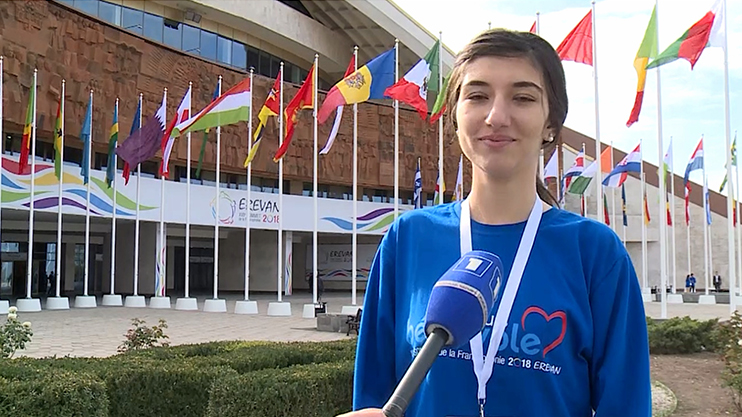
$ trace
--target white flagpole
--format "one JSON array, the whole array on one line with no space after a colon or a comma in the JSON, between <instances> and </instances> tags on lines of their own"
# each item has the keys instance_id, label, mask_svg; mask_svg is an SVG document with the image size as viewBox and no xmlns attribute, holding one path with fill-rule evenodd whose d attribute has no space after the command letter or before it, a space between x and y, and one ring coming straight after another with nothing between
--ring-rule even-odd
<instances>
[{"instance_id":1,"label":"white flagpole","mask_svg":"<svg viewBox=\"0 0 742 417\"><path fill-rule=\"evenodd\" d=\"M611 228L615 231L617 231L617 227L615 219L615 192L616 188L610 187L612 199L611 200L611 212L608 216L611 222ZM611 170L614 166L614 155L613 142L611 139L610 145L611 149L610 154L610 160Z\"/></svg>"},{"instance_id":2,"label":"white flagpole","mask_svg":"<svg viewBox=\"0 0 742 417\"><path fill-rule=\"evenodd\" d=\"M672 247L671 251L672 255L672 280L673 286L672 291L674 295L676 293L678 282L677 273L676 250L677 252L676 241L676 236L677 222L675 216L675 208L674 165L674 155L671 148L669 165L670 170L669 174L671 191L670 201L670 205L672 224L670 228ZM672 146L672 138L671 136L670 146Z\"/></svg>"},{"instance_id":3,"label":"white flagpole","mask_svg":"<svg viewBox=\"0 0 742 417\"><path fill-rule=\"evenodd\" d=\"M707 205L706 192L707 188L706 177L705 161L704 160L703 175L703 186L702 195L704 203L703 205L704 209L703 217L704 233L704 253L705 287L705 295L709 294L708 284L709 264L709 243L708 232L707 209ZM702 148L706 147L703 145L704 139L702 135Z\"/></svg>"},{"instance_id":4,"label":"white flagpole","mask_svg":"<svg viewBox=\"0 0 742 417\"><path fill-rule=\"evenodd\" d=\"M540 12L536 12L536 34L539 35L540 35Z\"/></svg>"},{"instance_id":5,"label":"white flagpole","mask_svg":"<svg viewBox=\"0 0 742 417\"><path fill-rule=\"evenodd\" d=\"M687 232L687 258L688 270L687 274L689 275L692 271L691 249L690 240L690 228L692 219L690 215L690 207L688 207L688 211ZM684 192L689 194L689 191L685 187Z\"/></svg>"},{"instance_id":6,"label":"white flagpole","mask_svg":"<svg viewBox=\"0 0 742 417\"><path fill-rule=\"evenodd\" d=\"M438 178L439 200L438 204L444 204L444 183L445 181L443 173L443 117L439 117L438 122L438 149L439 153L438 158ZM439 91L438 94L442 94L442 57L442 32L439 32L439 48L438 61L439 71L438 87ZM540 150L540 170L542 180L543 182L543 149Z\"/></svg>"},{"instance_id":7,"label":"white flagpole","mask_svg":"<svg viewBox=\"0 0 742 417\"><path fill-rule=\"evenodd\" d=\"M62 253L61 249L62 245L62 198L64 171L64 146L65 124L65 94L66 84L65 80L62 80L61 97L61 108L60 112L62 117L61 124L61 133L60 156L60 173L58 199L57 228L56 259L56 274L55 296L59 299L61 296L61 291L60 287L61 281L61 261Z\"/></svg>"},{"instance_id":8,"label":"white flagpole","mask_svg":"<svg viewBox=\"0 0 742 417\"><path fill-rule=\"evenodd\" d=\"M724 46L723 50L724 54L725 114L725 125L727 168L727 176L731 182L732 178L731 155L731 138L730 115L729 81L728 58L726 4L726 0L723 0L724 17L723 21L724 27ZM735 256L734 225L732 217L733 204L730 198L727 198L727 214L729 277L730 287L729 291L730 297L730 314L736 310L735 289L736 279Z\"/></svg>"},{"instance_id":9,"label":"white flagpole","mask_svg":"<svg viewBox=\"0 0 742 417\"><path fill-rule=\"evenodd\" d=\"M219 250L220 234L219 230L220 222L220 180L221 172L220 168L221 162L221 126L216 126L216 178L214 216L214 250L213 263L214 267L213 272L213 295L211 299L206 299L204 303L204 312L227 312L226 299L218 299L219 269ZM218 76L217 97L222 95L222 76Z\"/></svg>"},{"instance_id":10,"label":"white flagpole","mask_svg":"<svg viewBox=\"0 0 742 417\"><path fill-rule=\"evenodd\" d=\"M666 244L667 224L665 204L666 197L666 184L660 174L659 187L659 206L658 217L660 237L660 249L661 263L660 261L661 319L667 318L667 294L666 290L667 284L667 248ZM657 90L657 113L658 121L657 125L658 149L658 166L662 172L664 161L664 152L661 95L661 84L660 67L656 68ZM655 5L656 13L659 14L658 7L659 0L655 0ZM655 36L657 37L659 30L655 30ZM664 221L659 217L665 217ZM656 38L654 42L659 42Z\"/></svg>"},{"instance_id":11,"label":"white flagpole","mask_svg":"<svg viewBox=\"0 0 742 417\"><path fill-rule=\"evenodd\" d=\"M116 211L117 189L117 164L118 158L115 153L115 149L114 148L113 163L113 192L112 223L111 248L110 282L110 294L112 298L115 294L115 276L116 242ZM118 119L119 99L117 96L115 104L115 118L118 125ZM118 139L117 137L116 148L118 147Z\"/></svg>"},{"instance_id":12,"label":"white flagpole","mask_svg":"<svg viewBox=\"0 0 742 417\"><path fill-rule=\"evenodd\" d=\"M27 275L26 302L17 301L20 311L36 311L40 310L40 300L32 300L32 275L33 253L34 200L35 192L35 170L36 132L37 102L37 80L38 72L35 68L31 94L33 98L33 113L31 141L31 178L29 204L29 223L27 261Z\"/></svg>"},{"instance_id":13,"label":"white flagpole","mask_svg":"<svg viewBox=\"0 0 742 417\"><path fill-rule=\"evenodd\" d=\"M244 275L244 300L237 301L235 305L235 313L240 314L258 314L258 309L257 302L249 300L250 255L250 216L248 212L245 229L245 242ZM250 67L250 89L251 93L250 106L250 115L248 119L248 132L247 137L249 155L252 147L253 125L252 120L254 83L253 85L254 68ZM246 167L247 181L247 198L248 204L251 199L251 163Z\"/></svg>"},{"instance_id":14,"label":"white flagpole","mask_svg":"<svg viewBox=\"0 0 742 417\"><path fill-rule=\"evenodd\" d=\"M86 187L86 215L85 238L84 274L84 291L83 295L86 297L89 296L89 262L90 250L89 246L90 242L90 181L88 179ZM93 121L92 112L93 104L93 91L91 88L90 95L91 110L90 129L90 135L88 139L88 157L86 162L88 169L87 174L90 179L92 169L91 164L92 155L93 127L92 129Z\"/></svg>"},{"instance_id":15,"label":"white flagpole","mask_svg":"<svg viewBox=\"0 0 742 417\"><path fill-rule=\"evenodd\" d=\"M185 246L185 260L184 297L176 299L176 310L189 310L191 311L198 310L197 300L190 297L190 214L191 194L192 146L192 138L190 130L186 135L187 141L187 169L186 200ZM188 117L192 116L191 100L189 96L189 102ZM192 82L189 82L188 92L192 91Z\"/></svg>"},{"instance_id":16,"label":"white flagpole","mask_svg":"<svg viewBox=\"0 0 742 417\"><path fill-rule=\"evenodd\" d=\"M164 231L165 191L165 176L160 173L161 195L160 204L159 237L159 248L157 248L156 257L157 264L156 269L159 270L159 283L156 274L155 281L154 296L150 301L150 307L156 306L161 308L159 303L155 300L165 296L166 270L166 239ZM167 97L167 88L164 89L163 107L167 109L166 103ZM167 111L165 111L165 120L163 120L163 124L167 125L166 115ZM160 171L166 170L163 164ZM166 162L163 155L162 164Z\"/></svg>"},{"instance_id":17,"label":"white flagpole","mask_svg":"<svg viewBox=\"0 0 742 417\"><path fill-rule=\"evenodd\" d=\"M399 102L395 98L394 103L394 208L395 220L399 214ZM399 48L398 50L399 40L395 38L395 85L398 81L399 75L398 73L399 63Z\"/></svg>"},{"instance_id":18,"label":"white flagpole","mask_svg":"<svg viewBox=\"0 0 742 417\"><path fill-rule=\"evenodd\" d=\"M136 201L135 235L134 264L134 274L133 297L139 297L138 293L139 273L139 253L140 231L140 213L141 169L141 163L137 165ZM140 130L142 127L142 115L144 111L143 106L143 94L139 93L139 107L140 111L138 124Z\"/></svg>"},{"instance_id":19,"label":"white flagpole","mask_svg":"<svg viewBox=\"0 0 742 417\"><path fill-rule=\"evenodd\" d=\"M595 125L596 133L595 139L596 149L596 160L598 160L598 168L596 174L596 187L599 194L602 189L602 164L600 160L601 150L600 128L599 119L599 105L597 51L596 25L595 8L595 1L592 1L592 35L594 86ZM597 218L599 222L603 219L603 211L602 196L598 196L596 199L597 207Z\"/></svg>"},{"instance_id":20,"label":"white flagpole","mask_svg":"<svg viewBox=\"0 0 742 417\"><path fill-rule=\"evenodd\" d=\"M358 183L358 148L357 103L353 103L353 108L353 218L352 241L352 269L351 273L352 281L352 306L357 305L357 235L358 197L357 193ZM358 69L358 45L354 46L354 70Z\"/></svg>"},{"instance_id":21,"label":"white flagpole","mask_svg":"<svg viewBox=\"0 0 742 417\"><path fill-rule=\"evenodd\" d=\"M737 254L738 275L739 277L738 286L736 287L738 294L742 288L742 233L740 225L740 194L740 184L739 165L738 156L735 157L737 163L735 166L737 181L736 185L737 189L737 193L735 194L737 201L737 211L736 213L737 217L735 225L737 232L737 248L736 246ZM735 130L735 145L737 133Z\"/></svg>"},{"instance_id":22,"label":"white flagpole","mask_svg":"<svg viewBox=\"0 0 742 417\"><path fill-rule=\"evenodd\" d=\"M641 206L642 218L641 222L642 228L642 281L643 289L648 288L647 265L647 247L646 224L646 217L647 213L645 212L649 208L644 204L645 188L645 179L643 159L643 146L641 138L640 141L640 152L641 158L640 165L641 187Z\"/></svg>"},{"instance_id":23,"label":"white flagpole","mask_svg":"<svg viewBox=\"0 0 742 417\"><path fill-rule=\"evenodd\" d=\"M318 96L317 91L316 76L318 72L317 63L318 65L318 54L315 54L313 78L313 112L313 191L312 195L313 205L313 261L312 267L313 275L313 304L317 304L317 295L318 265L318 201L318 153L317 134L318 130L317 117L317 102Z\"/></svg>"}]
</instances>

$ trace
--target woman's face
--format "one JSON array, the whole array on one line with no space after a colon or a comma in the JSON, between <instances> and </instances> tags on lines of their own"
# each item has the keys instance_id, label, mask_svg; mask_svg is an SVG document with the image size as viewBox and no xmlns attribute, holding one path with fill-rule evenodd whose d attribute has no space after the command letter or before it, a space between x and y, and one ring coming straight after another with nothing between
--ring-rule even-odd
<instances>
[{"instance_id":1,"label":"woman's face","mask_svg":"<svg viewBox=\"0 0 742 417\"><path fill-rule=\"evenodd\" d=\"M526 58L481 57L468 62L463 71L462 82L456 110L459 143L463 152L474 166L492 178L505 179L518 175L536 175L539 152L543 141L549 136L548 121L548 100L541 72Z\"/></svg>"}]
</instances>

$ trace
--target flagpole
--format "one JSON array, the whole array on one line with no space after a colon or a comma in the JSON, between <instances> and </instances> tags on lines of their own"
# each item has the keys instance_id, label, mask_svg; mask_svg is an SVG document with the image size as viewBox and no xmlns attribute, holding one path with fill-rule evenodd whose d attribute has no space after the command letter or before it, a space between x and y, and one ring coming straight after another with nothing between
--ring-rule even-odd
<instances>
[{"instance_id":1,"label":"flagpole","mask_svg":"<svg viewBox=\"0 0 742 417\"><path fill-rule=\"evenodd\" d=\"M640 164L641 189L642 225L642 281L643 289L648 288L647 265L647 248L646 223L647 213L646 212L648 208L645 204L645 179L643 159L643 146L641 138L640 140L640 153L641 157Z\"/></svg>"},{"instance_id":2,"label":"flagpole","mask_svg":"<svg viewBox=\"0 0 742 417\"><path fill-rule=\"evenodd\" d=\"M141 189L140 185L141 171L141 164L137 164L136 186L135 229L134 247L133 284L133 295L125 297L124 307L138 307L136 308L146 307L146 299L138 294L139 274L139 264L140 208L140 194ZM138 101L139 117L137 121L139 130L142 126L143 100L143 94L140 92Z\"/></svg>"},{"instance_id":3,"label":"flagpole","mask_svg":"<svg viewBox=\"0 0 742 417\"><path fill-rule=\"evenodd\" d=\"M686 207L687 213L686 211L687 221L687 258L688 270L687 274L689 275L692 271L691 247L690 242L690 227L691 221L690 212L690 208ZM688 194L688 201L690 193L686 186L683 192Z\"/></svg>"},{"instance_id":4,"label":"flagpole","mask_svg":"<svg viewBox=\"0 0 742 417\"><path fill-rule=\"evenodd\" d=\"M250 253L250 220L249 209L246 220L245 233L244 283L244 300L237 301L235 305L235 314L258 314L258 310L257 301L249 301ZM253 85L254 69L251 66L250 71L250 113L248 120L248 131L247 135L248 151L248 155L250 154L252 147L253 126L252 119L254 83ZM246 167L247 181L247 202L251 201L251 163Z\"/></svg>"},{"instance_id":5,"label":"flagpole","mask_svg":"<svg viewBox=\"0 0 742 417\"><path fill-rule=\"evenodd\" d=\"M112 201L113 205L112 210L112 224L111 247L110 290L111 303L115 305L120 305L120 299L118 303L112 298L115 298L115 276L116 242L116 216L117 184L117 164L118 158L115 153L115 149L114 147L113 164L113 176L112 180L113 184L113 196ZM117 96L115 103L115 120L118 125L118 119L119 99ZM115 145L118 147L118 137Z\"/></svg>"},{"instance_id":6,"label":"flagpole","mask_svg":"<svg viewBox=\"0 0 742 417\"><path fill-rule=\"evenodd\" d=\"M0 54L0 183L2 183L2 169L3 151L2 138L4 138L3 131L3 114L4 110L3 103L4 95L3 91L4 83L3 79L4 71L4 57ZM9 301L3 299L0 303L0 314L7 314L9 307ZM1 212L2 202L0 197L0 220L2 216ZM57 254L57 261L59 265L59 248ZM2 235L1 228L1 220L0 223L0 236ZM57 271L60 269L57 266Z\"/></svg>"},{"instance_id":7,"label":"flagpole","mask_svg":"<svg viewBox=\"0 0 742 417\"><path fill-rule=\"evenodd\" d=\"M667 197L665 179L662 175L660 175L659 186L659 211L660 215L658 216L660 237L660 254L661 258L660 267L661 307L661 319L667 319L667 294L666 290L667 284L667 249L666 245L667 221L666 217L664 222L659 219L664 211L667 217L665 202ZM662 170L664 166L664 152L661 95L661 83L660 68L656 67L657 93L657 115L658 119L657 126L658 166ZM656 22L655 41L658 45L658 39L659 27L658 22ZM655 12L659 14L658 6L659 0L655 0Z\"/></svg>"},{"instance_id":8,"label":"flagpole","mask_svg":"<svg viewBox=\"0 0 742 417\"><path fill-rule=\"evenodd\" d=\"M62 199L64 172L64 145L65 123L65 100L66 82L63 78L61 88L60 107L61 121L60 142L59 156L60 160L60 175L58 187L57 233L56 249L55 286L55 296L58 300L50 302L47 298L47 309L69 309L69 302L67 298L62 299L60 286L61 284L62 230ZM0 67L0 75L3 70Z\"/></svg>"},{"instance_id":9,"label":"flagpole","mask_svg":"<svg viewBox=\"0 0 742 417\"><path fill-rule=\"evenodd\" d=\"M737 188L737 193L735 194L737 207L735 223L735 227L737 231L737 256L738 274L740 278L739 282L739 286L736 287L738 294L742 288L742 239L740 223L740 195L739 193L741 188L740 183L739 167L736 154L736 142L737 132L735 129L735 163L735 169L737 180L736 186Z\"/></svg>"},{"instance_id":10,"label":"flagpole","mask_svg":"<svg viewBox=\"0 0 742 417\"><path fill-rule=\"evenodd\" d=\"M184 297L176 299L175 310L182 310L193 311L198 310L197 299L190 297L190 229L191 224L190 220L191 188L192 152L192 138L190 130L186 135L187 145L187 163L186 205L185 242L185 260ZM192 115L191 101L189 96L188 117L190 118ZM189 82L188 92L192 91L192 82ZM176 118L181 115L176 113ZM183 120L178 120L179 124Z\"/></svg>"},{"instance_id":11,"label":"flagpole","mask_svg":"<svg viewBox=\"0 0 742 417\"><path fill-rule=\"evenodd\" d=\"M615 220L615 193L616 189L613 187L611 187L612 200L611 203L611 213L609 217L611 221L611 228L615 231L617 230L617 226ZM611 139L610 145L611 149L610 154L611 162L610 160L611 170L614 166L614 153L613 142Z\"/></svg>"},{"instance_id":12,"label":"flagpole","mask_svg":"<svg viewBox=\"0 0 742 417\"><path fill-rule=\"evenodd\" d=\"M394 208L395 220L399 214L399 102L395 98L394 102ZM398 70L399 66L399 40L395 38L395 84L398 82L399 76Z\"/></svg>"},{"instance_id":13,"label":"flagpole","mask_svg":"<svg viewBox=\"0 0 742 417\"><path fill-rule=\"evenodd\" d=\"M732 180L731 161L731 139L730 112L728 56L728 51L726 7L726 0L723 0L723 7L725 15L723 16L724 32L724 80L725 92L724 96L725 100L725 126L727 166L727 177ZM736 283L736 269L734 263L735 256L734 225L732 216L733 206L731 199L727 198L727 215L729 274L730 290L730 313L736 311L735 289Z\"/></svg>"},{"instance_id":14,"label":"flagpole","mask_svg":"<svg viewBox=\"0 0 742 417\"><path fill-rule=\"evenodd\" d=\"M19 299L16 303L19 311L41 311L40 300L32 298L32 275L33 253L33 236L34 214L35 181L36 133L37 101L37 84L38 70L34 69L33 81L31 93L31 97L33 97L33 119L31 127L32 130L31 135L31 178L29 202L29 224L28 239L27 262L27 279L26 300Z\"/></svg>"},{"instance_id":15,"label":"flagpole","mask_svg":"<svg viewBox=\"0 0 742 417\"><path fill-rule=\"evenodd\" d=\"M597 52L596 24L595 11L595 1L592 1L592 37L593 59L594 85L595 126L596 132L595 140L596 146L596 160L598 160L598 167L596 175L597 179L597 191L600 192L602 184L602 164L600 160L601 150L600 128L599 119L599 104ZM603 206L601 198L596 198L596 203L598 208L597 217L599 220L603 218Z\"/></svg>"},{"instance_id":16,"label":"flagpole","mask_svg":"<svg viewBox=\"0 0 742 417\"><path fill-rule=\"evenodd\" d=\"M709 294L708 284L709 264L709 242L708 235L707 204L708 202L706 196L707 188L705 162L704 160L703 171L703 188L702 195L704 203L704 222L703 220L704 228L704 259L705 281L705 295ZM704 140L703 135L701 140L702 144L702 150L704 147ZM704 157L705 160L705 154Z\"/></svg>"},{"instance_id":17,"label":"flagpole","mask_svg":"<svg viewBox=\"0 0 742 417\"><path fill-rule=\"evenodd\" d=\"M93 104L93 91L91 88L90 93L91 112L90 125L90 136L87 141L88 152L86 164L87 164L87 172L88 178L86 186L86 209L85 244L84 269L84 290L83 294L85 297L89 296L89 279L90 233L90 182L89 178L91 174L91 159L93 135L93 128L92 130L93 122L92 112Z\"/></svg>"},{"instance_id":18,"label":"flagpole","mask_svg":"<svg viewBox=\"0 0 742 417\"><path fill-rule=\"evenodd\" d=\"M282 273L284 268L283 261L283 219L284 215L283 196L283 157L278 160L279 167L278 184L278 210L279 214L278 219L277 248L277 302L273 302L269 303L267 314L270 316L291 316L291 304L288 302L283 302L282 294L283 290ZM280 74L279 105L280 103L278 116L279 122L278 143L279 149L282 144L284 137L284 93L283 89L284 73L284 62L280 62Z\"/></svg>"},{"instance_id":19,"label":"flagpole","mask_svg":"<svg viewBox=\"0 0 742 417\"><path fill-rule=\"evenodd\" d=\"M676 253L677 249L676 244L676 231L677 224L675 216L675 203L674 170L674 156L671 148L670 157L670 173L669 173L671 192L670 205L672 224L670 228L672 249L671 248L672 258L672 293L675 294L677 290L677 272ZM672 146L672 138L671 136L670 146Z\"/></svg>"},{"instance_id":20,"label":"flagpole","mask_svg":"<svg viewBox=\"0 0 742 417\"><path fill-rule=\"evenodd\" d=\"M438 122L438 146L439 150L438 167L438 179L439 199L438 204L444 204L444 185L445 180L443 174L443 117L439 117ZM442 94L442 75L443 71L442 66L442 39L441 41L442 34L442 30L439 34L439 43L438 64L439 68L438 72L439 77L438 82L438 94ZM540 171L542 180L543 182L543 157L543 147L540 152Z\"/></svg>"},{"instance_id":21,"label":"flagpole","mask_svg":"<svg viewBox=\"0 0 742 417\"><path fill-rule=\"evenodd\" d=\"M164 172L166 169L165 165L164 147L163 150L163 158L161 163L160 182L161 193L160 198L159 242L159 246L156 252L156 266L154 296L150 300L150 308L170 308L169 302L165 303L159 301L161 297L165 297L166 277L166 242L164 218L165 204L165 177ZM167 88L164 88L163 108L165 108L165 114L163 124L167 126L166 114L167 112Z\"/></svg>"},{"instance_id":22,"label":"flagpole","mask_svg":"<svg viewBox=\"0 0 742 417\"><path fill-rule=\"evenodd\" d=\"M317 85L318 71L318 59L319 55L315 53L313 77L312 83L313 87L313 167L313 211L314 209L313 221L313 305L317 305L317 290L316 292L318 277L318 184L318 122L317 118L318 104L318 89ZM353 275L353 296L355 296L355 278ZM310 317L314 317L314 309L312 308Z\"/></svg>"},{"instance_id":23,"label":"flagpole","mask_svg":"<svg viewBox=\"0 0 742 417\"><path fill-rule=\"evenodd\" d=\"M357 103L353 103L353 108L353 222L352 245L352 269L351 274L353 280L352 303L353 306L357 305L357 236L358 198L357 192L358 186L358 136L357 113ZM354 71L358 69L358 45L354 46Z\"/></svg>"}]
</instances>

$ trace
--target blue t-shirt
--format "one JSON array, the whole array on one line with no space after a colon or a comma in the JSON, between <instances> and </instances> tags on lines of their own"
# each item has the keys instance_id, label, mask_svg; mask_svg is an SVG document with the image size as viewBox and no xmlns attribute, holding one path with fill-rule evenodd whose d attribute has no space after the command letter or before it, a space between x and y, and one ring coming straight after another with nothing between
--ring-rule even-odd
<instances>
[{"instance_id":1,"label":"blue t-shirt","mask_svg":"<svg viewBox=\"0 0 742 417\"><path fill-rule=\"evenodd\" d=\"M642 297L636 274L629 256L615 233L604 224L553 207L544 213L499 349L492 376L487 384L486 417L591 417L594 409L597 417L651 417L651 401L648 338ZM368 281L359 337L354 380L353 410L383 407L426 339L423 325L429 295L434 284L460 257L460 203L451 203L404 213L391 227L380 243ZM473 369L469 344L460 347L443 349L406 412L406 417L479 417L476 379ZM506 283L525 224L487 225L472 221L473 249L487 250L499 256L504 266L502 289ZM499 296L483 336L485 353L499 302Z\"/></svg>"}]
</instances>

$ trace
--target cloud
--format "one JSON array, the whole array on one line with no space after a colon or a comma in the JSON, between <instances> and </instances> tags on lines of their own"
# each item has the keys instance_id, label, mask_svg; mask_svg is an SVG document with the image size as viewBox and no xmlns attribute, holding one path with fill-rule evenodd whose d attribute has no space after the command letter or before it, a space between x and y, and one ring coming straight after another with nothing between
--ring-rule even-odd
<instances>
[{"instance_id":1,"label":"cloud","mask_svg":"<svg viewBox=\"0 0 742 417\"><path fill-rule=\"evenodd\" d=\"M596 4L598 91L601 140L625 151L632 149L642 139L644 159L655 164L659 162L658 136L657 87L657 70L649 70L640 121L629 128L625 126L636 96L637 78L633 63L654 6L655 0L598 0ZM717 189L725 173L724 64L722 48L705 48L693 71L687 61L679 60L661 67L662 130L665 148L673 137L674 170L681 175L700 137L704 134L707 173L710 189ZM529 29L538 10L549 10L540 15L540 35L556 47L590 9L589 3L577 0L539 0L524 2L517 0L468 0L460 3L462 7L451 7L449 0L428 0L422 8L418 0L395 0L399 5L423 25L435 33L442 29L444 42L456 52L492 21L492 26L524 31ZM570 106L566 126L595 138L595 91L592 67L572 62L564 62ZM661 52L711 9L714 0L660 0L658 12L659 46ZM727 2L727 11L731 136L736 132L735 120L742 120L742 110L736 105L742 92L742 14L742 2ZM472 11L482 19L472 19Z\"/></svg>"}]
</instances>

